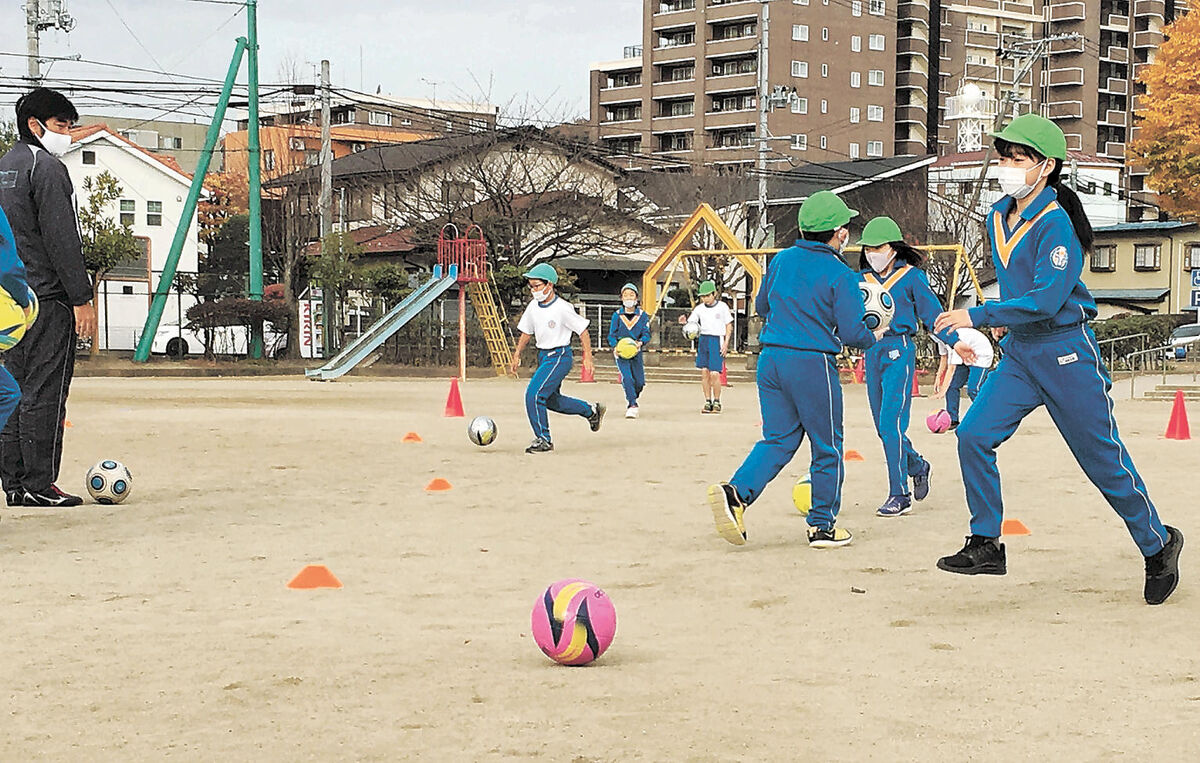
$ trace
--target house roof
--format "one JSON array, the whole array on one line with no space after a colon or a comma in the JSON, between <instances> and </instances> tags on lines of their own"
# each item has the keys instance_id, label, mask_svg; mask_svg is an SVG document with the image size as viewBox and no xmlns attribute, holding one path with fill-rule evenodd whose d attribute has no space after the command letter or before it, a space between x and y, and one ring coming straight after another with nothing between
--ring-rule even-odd
<instances>
[{"instance_id":1,"label":"house roof","mask_svg":"<svg viewBox=\"0 0 1200 763\"><path fill-rule=\"evenodd\" d=\"M1197 223L1184 221L1142 221L1138 222L1128 222L1094 228L1094 233L1099 234L1106 233L1151 232L1159 231L1170 232L1195 227Z\"/></svg>"},{"instance_id":2,"label":"house roof","mask_svg":"<svg viewBox=\"0 0 1200 763\"><path fill-rule=\"evenodd\" d=\"M184 184L190 184L192 175L184 171L173 157L152 152L140 146L111 129L105 122L71 128L70 133L73 145L82 145L92 142L102 136L106 136L122 143L143 155L161 164L184 179Z\"/></svg>"},{"instance_id":3,"label":"house roof","mask_svg":"<svg viewBox=\"0 0 1200 763\"><path fill-rule=\"evenodd\" d=\"M363 249L363 255L376 255L397 254L414 251L417 247L411 228L399 228L389 225L376 225L356 229L349 232L350 238ZM313 241L305 247L304 254L314 256L320 253L321 241Z\"/></svg>"},{"instance_id":4,"label":"house roof","mask_svg":"<svg viewBox=\"0 0 1200 763\"><path fill-rule=\"evenodd\" d=\"M1160 288L1124 289L1093 289L1089 290L1094 299L1110 301L1135 302L1142 301L1156 302L1162 300L1169 292L1169 288Z\"/></svg>"}]
</instances>

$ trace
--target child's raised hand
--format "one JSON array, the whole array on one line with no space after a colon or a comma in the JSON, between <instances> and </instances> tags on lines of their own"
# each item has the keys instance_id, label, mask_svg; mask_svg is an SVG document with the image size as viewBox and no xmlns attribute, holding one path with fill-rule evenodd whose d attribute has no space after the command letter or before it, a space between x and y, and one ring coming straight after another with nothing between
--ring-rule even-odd
<instances>
[{"instance_id":1,"label":"child's raised hand","mask_svg":"<svg viewBox=\"0 0 1200 763\"><path fill-rule=\"evenodd\" d=\"M934 332L939 333L946 329L955 329L968 327L972 327L973 323L967 309L957 309L941 313L937 318L934 327Z\"/></svg>"},{"instance_id":2,"label":"child's raised hand","mask_svg":"<svg viewBox=\"0 0 1200 763\"><path fill-rule=\"evenodd\" d=\"M977 361L977 355L973 349L964 341L961 340L955 344L953 350L969 365Z\"/></svg>"}]
</instances>

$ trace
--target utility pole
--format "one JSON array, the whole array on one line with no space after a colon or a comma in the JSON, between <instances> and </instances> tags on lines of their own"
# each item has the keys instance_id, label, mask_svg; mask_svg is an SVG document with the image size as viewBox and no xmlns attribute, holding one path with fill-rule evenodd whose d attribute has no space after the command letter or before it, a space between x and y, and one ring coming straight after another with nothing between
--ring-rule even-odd
<instances>
[{"instance_id":1,"label":"utility pole","mask_svg":"<svg viewBox=\"0 0 1200 763\"><path fill-rule=\"evenodd\" d=\"M66 10L65 0L26 0L28 78L32 87L41 86L40 31L56 28L68 33L75 27L76 21Z\"/></svg>"},{"instance_id":2,"label":"utility pole","mask_svg":"<svg viewBox=\"0 0 1200 763\"><path fill-rule=\"evenodd\" d=\"M261 213L261 158L259 128L259 51L257 31L257 0L246 0L248 31L247 57L248 61L248 168L250 190L249 211L250 280L248 297L252 301L261 302L263 298L262 220ZM251 358L260 359L263 355L263 321L253 321L248 351Z\"/></svg>"},{"instance_id":3,"label":"utility pole","mask_svg":"<svg viewBox=\"0 0 1200 763\"><path fill-rule=\"evenodd\" d=\"M767 193L767 161L768 117L771 107L769 87L768 47L769 37L769 0L762 0L762 16L759 40L758 73L759 120L757 140L758 144L757 159L757 169L759 174L758 191L759 229L753 245L757 247L764 247L768 234Z\"/></svg>"},{"instance_id":4,"label":"utility pole","mask_svg":"<svg viewBox=\"0 0 1200 763\"><path fill-rule=\"evenodd\" d=\"M332 157L331 134L331 90L330 61L321 60L321 182L319 199L320 215L320 231L323 247L332 229L333 212L332 207ZM324 357L328 358L333 356L333 345L331 313L333 308L333 300L327 290L322 289L322 344Z\"/></svg>"}]
</instances>

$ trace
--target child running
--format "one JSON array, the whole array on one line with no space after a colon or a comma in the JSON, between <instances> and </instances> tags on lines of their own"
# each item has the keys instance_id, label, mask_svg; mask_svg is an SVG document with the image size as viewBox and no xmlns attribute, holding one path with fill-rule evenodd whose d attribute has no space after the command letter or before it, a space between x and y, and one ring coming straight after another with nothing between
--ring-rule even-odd
<instances>
[{"instance_id":1,"label":"child running","mask_svg":"<svg viewBox=\"0 0 1200 763\"><path fill-rule=\"evenodd\" d=\"M1003 359L990 375L956 431L970 517L970 533L962 549L937 561L939 569L960 574L1006 574L1005 546L999 542L1003 512L1000 477L996 464L996 448L1011 437L1027 414L1044 405L1084 472L1123 521L1145 559L1144 600L1151 605L1162 604L1177 587L1183 536L1178 529L1164 525L1117 431L1109 377L1088 322L1097 316L1096 303L1081 280L1084 258L1094 242L1092 229L1077 195L1062 183L1061 172L1067 156L1066 137L1055 123L1032 113L1016 117L1002 132L992 134L1000 158L997 178L1006 195L991 208L986 225L1001 298L970 309L951 310L937 317L936 330L978 326L1007 326Z\"/></svg>"},{"instance_id":2,"label":"child running","mask_svg":"<svg viewBox=\"0 0 1200 763\"><path fill-rule=\"evenodd\" d=\"M888 471L889 495L876 512L880 517L896 517L912 511L912 500L925 500L930 488L931 465L915 449L907 434L910 419L916 355L913 339L921 323L931 327L941 311L941 304L929 285L926 275L919 267L923 259L919 251L904 242L900 228L890 217L876 217L865 226L860 244L862 251L860 263L862 281L883 285L895 302L894 315L881 340L865 353L865 376L869 402L877 433L882 442ZM942 332L939 338L966 356L972 351L952 330ZM911 496L909 490L909 476L913 479Z\"/></svg>"},{"instance_id":3,"label":"child running","mask_svg":"<svg viewBox=\"0 0 1200 763\"><path fill-rule=\"evenodd\" d=\"M708 499L719 535L730 543L742 546L746 541L743 513L781 469L791 461L806 434L810 440L812 505L807 514L809 546L816 548L839 547L851 542L852 534L835 525L840 506L843 473L842 392L835 358L844 344L867 349L877 338L866 326L856 275L840 257L851 236L845 226L858 214L830 191L814 193L801 206L798 217L802 240L771 257L754 305L766 321L759 335L763 347L756 372L764 434L729 482L709 486Z\"/></svg>"},{"instance_id":4,"label":"child running","mask_svg":"<svg viewBox=\"0 0 1200 763\"><path fill-rule=\"evenodd\" d=\"M649 315L638 305L639 291L634 283L626 283L621 289L622 309L613 314L607 341L613 349L627 403L626 419L637 419L639 415L639 397L645 385L644 361L641 352L642 347L650 341L650 330ZM636 344L638 351L632 358L622 358L617 351L617 344L623 339L628 339Z\"/></svg>"},{"instance_id":5,"label":"child running","mask_svg":"<svg viewBox=\"0 0 1200 763\"><path fill-rule=\"evenodd\" d=\"M975 360L969 363L963 360L956 351L935 337L940 357L933 398L945 397L945 409L950 418L949 432L956 429L960 421L961 392L965 387L969 400L974 401L994 361L994 350L990 340L981 332L973 328L962 327L956 330L960 341L964 342L975 352Z\"/></svg>"},{"instance_id":6,"label":"child running","mask_svg":"<svg viewBox=\"0 0 1200 763\"><path fill-rule=\"evenodd\" d=\"M541 453L553 450L547 410L570 415L577 415L587 419L593 432L599 431L606 409L602 402L592 404L560 394L560 386L573 367L571 339L573 333L579 334L583 353L583 366L590 371L594 370L590 338L586 330L590 324L567 301L558 297L555 291L558 275L553 266L541 262L525 273L533 298L518 323L520 334L512 359L511 370L515 374L520 365L520 356L531 337L535 337L538 350L538 366L527 387L525 399L527 412L535 438L526 449L525 453Z\"/></svg>"},{"instance_id":7,"label":"child running","mask_svg":"<svg viewBox=\"0 0 1200 763\"><path fill-rule=\"evenodd\" d=\"M694 308L687 321L699 324L700 328L695 365L701 372L702 387L706 401L701 413L708 414L721 414L721 386L720 377L732 332L733 316L728 306L717 297L716 286L712 280L706 280L699 285L698 294L702 302Z\"/></svg>"}]
</instances>

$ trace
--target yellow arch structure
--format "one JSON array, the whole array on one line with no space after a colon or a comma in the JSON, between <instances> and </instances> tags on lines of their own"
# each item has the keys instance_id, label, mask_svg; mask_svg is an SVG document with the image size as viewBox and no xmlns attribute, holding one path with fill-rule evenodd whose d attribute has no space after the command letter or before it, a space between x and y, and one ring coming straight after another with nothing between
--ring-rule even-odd
<instances>
[{"instance_id":1,"label":"yellow arch structure","mask_svg":"<svg viewBox=\"0 0 1200 763\"><path fill-rule=\"evenodd\" d=\"M761 285L763 271L756 257L776 253L779 249L746 249L710 205L702 203L670 240L659 257L643 273L642 298L644 307L650 315L656 314L661 302L657 281L659 276L669 268L675 267L683 256L734 256L752 279L752 294L757 292ZM726 248L711 250L697 250L685 249L694 234L706 224Z\"/></svg>"}]
</instances>

